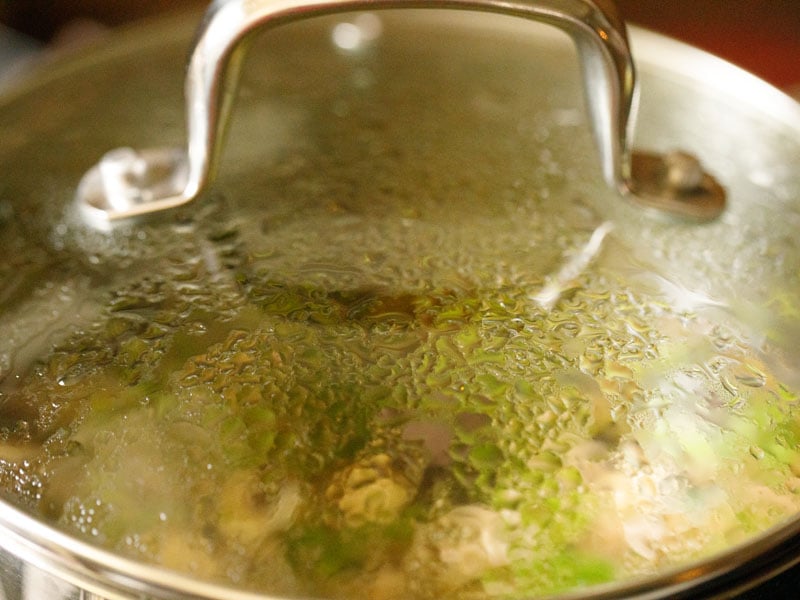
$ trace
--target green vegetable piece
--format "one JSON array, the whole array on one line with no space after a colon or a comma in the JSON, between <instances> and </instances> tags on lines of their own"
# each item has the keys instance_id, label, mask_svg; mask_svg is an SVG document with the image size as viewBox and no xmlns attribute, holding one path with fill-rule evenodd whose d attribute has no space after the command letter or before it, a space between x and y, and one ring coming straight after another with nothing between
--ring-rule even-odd
<instances>
[{"instance_id":1,"label":"green vegetable piece","mask_svg":"<svg viewBox=\"0 0 800 600\"><path fill-rule=\"evenodd\" d=\"M475 467L481 470L491 469L501 464L504 458L504 454L496 445L489 443L475 445L469 452L469 460Z\"/></svg>"}]
</instances>

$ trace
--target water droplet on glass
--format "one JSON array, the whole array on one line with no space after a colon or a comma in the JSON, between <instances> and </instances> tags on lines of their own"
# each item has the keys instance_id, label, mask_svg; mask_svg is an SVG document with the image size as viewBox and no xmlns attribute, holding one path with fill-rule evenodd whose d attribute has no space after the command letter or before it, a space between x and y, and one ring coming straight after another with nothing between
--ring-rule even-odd
<instances>
[{"instance_id":1,"label":"water droplet on glass","mask_svg":"<svg viewBox=\"0 0 800 600\"><path fill-rule=\"evenodd\" d=\"M764 386L766 382L766 376L755 367L749 364L744 364L734 371L734 378L740 383L751 388L759 388Z\"/></svg>"}]
</instances>

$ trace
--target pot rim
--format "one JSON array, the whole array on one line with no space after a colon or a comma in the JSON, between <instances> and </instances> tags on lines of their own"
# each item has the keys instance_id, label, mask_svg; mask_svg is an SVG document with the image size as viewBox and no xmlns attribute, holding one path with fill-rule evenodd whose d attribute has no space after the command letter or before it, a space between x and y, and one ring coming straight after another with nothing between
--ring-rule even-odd
<instances>
[{"instance_id":1,"label":"pot rim","mask_svg":"<svg viewBox=\"0 0 800 600\"><path fill-rule=\"evenodd\" d=\"M0 546L20 559L83 590L99 595L108 600L126 600L144 594L164 599L194 598L208 600L283 600L283 597L250 591L239 590L233 587L199 580L190 576L133 560L94 546L71 536L0 499ZM653 600L665 598L678 598L705 588L709 595L747 589L800 563L800 514L781 525L777 525L754 538L706 559L669 570L660 575L604 584L545 597L549 600L610 600L614 598L626 598L632 600Z\"/></svg>"},{"instance_id":2,"label":"pot rim","mask_svg":"<svg viewBox=\"0 0 800 600\"><path fill-rule=\"evenodd\" d=\"M686 43L628 23L631 46L635 62L640 69L644 65L663 76L669 75L685 83L689 81L714 90L718 93L735 98L737 104L759 112L769 112L771 118L800 135L800 102L789 94L775 87L748 71L706 51L697 48ZM681 68L679 74L674 67L679 64Z\"/></svg>"}]
</instances>

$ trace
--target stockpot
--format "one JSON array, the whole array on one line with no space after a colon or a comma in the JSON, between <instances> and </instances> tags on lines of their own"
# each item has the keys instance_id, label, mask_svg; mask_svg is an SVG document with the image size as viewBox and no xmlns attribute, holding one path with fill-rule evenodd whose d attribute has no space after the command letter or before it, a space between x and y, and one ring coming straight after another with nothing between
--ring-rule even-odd
<instances>
[{"instance_id":1,"label":"stockpot","mask_svg":"<svg viewBox=\"0 0 800 600\"><path fill-rule=\"evenodd\" d=\"M51 65L5 99L1 108L0 311L0 539L8 597L207 598L361 597L366 598L672 598L734 595L797 562L800 497L797 346L800 281L800 108L793 100L732 65L679 43L623 24L611 0L230 0L212 3L197 33L191 16L129 30L78 58Z\"/></svg>"}]
</instances>

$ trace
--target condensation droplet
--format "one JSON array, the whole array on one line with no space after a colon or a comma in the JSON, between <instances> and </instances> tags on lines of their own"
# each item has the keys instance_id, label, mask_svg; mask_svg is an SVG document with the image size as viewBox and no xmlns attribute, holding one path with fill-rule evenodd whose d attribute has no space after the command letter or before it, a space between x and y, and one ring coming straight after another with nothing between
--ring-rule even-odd
<instances>
[{"instance_id":1,"label":"condensation droplet","mask_svg":"<svg viewBox=\"0 0 800 600\"><path fill-rule=\"evenodd\" d=\"M743 385L753 388L758 388L763 387L766 383L766 376L752 365L748 364L744 364L734 372L734 376L737 381Z\"/></svg>"}]
</instances>

